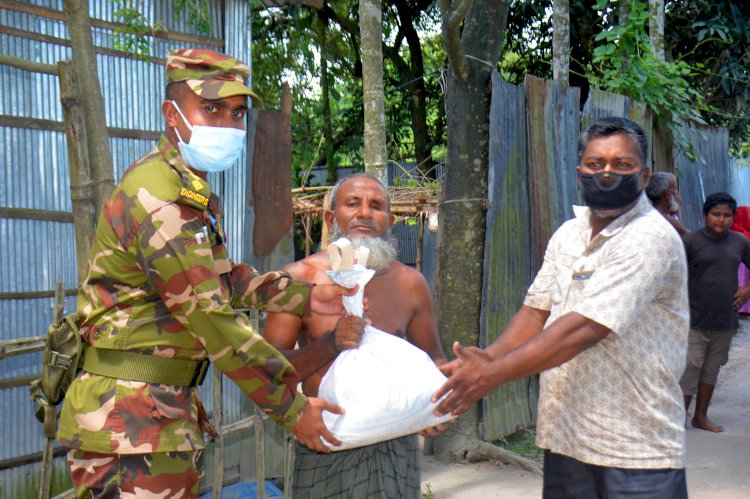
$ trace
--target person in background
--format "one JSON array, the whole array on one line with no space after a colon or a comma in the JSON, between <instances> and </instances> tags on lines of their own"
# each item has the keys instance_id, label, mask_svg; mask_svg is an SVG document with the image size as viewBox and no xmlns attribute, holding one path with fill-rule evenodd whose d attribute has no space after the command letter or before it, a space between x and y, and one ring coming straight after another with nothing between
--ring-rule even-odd
<instances>
[{"instance_id":1,"label":"person in background","mask_svg":"<svg viewBox=\"0 0 750 499\"><path fill-rule=\"evenodd\" d=\"M721 367L727 363L732 339L738 328L738 309L750 299L750 286L738 287L738 269L740 262L750 267L750 241L743 235L730 231L736 210L736 201L731 195L719 192L708 195L703 205L704 227L688 234L683 237L687 258L689 275L690 327L686 367L680 382L684 396L685 411L688 411L693 396L697 395L692 423L694 427L713 432L723 432L724 428L708 419L707 413Z\"/></svg>"},{"instance_id":2,"label":"person in background","mask_svg":"<svg viewBox=\"0 0 750 499\"><path fill-rule=\"evenodd\" d=\"M731 230L742 234L750 240L750 207L746 206L738 206L735 215ZM744 263L740 263L738 271L738 287L744 287L750 285L750 270ZM750 317L750 302L747 302L738 309L738 313L741 318L745 318Z\"/></svg>"},{"instance_id":3,"label":"person in background","mask_svg":"<svg viewBox=\"0 0 750 499\"><path fill-rule=\"evenodd\" d=\"M451 377L433 396L434 401L447 394L436 410L438 414L459 414L500 385L541 372L536 444L544 450L543 496L547 499L617 497L686 498L684 409L678 379L684 368L688 328L687 273L684 250L677 232L650 204L643 193L649 179L647 140L642 128L628 119L612 117L593 122L579 137L578 184L587 207L574 207L575 218L564 223L549 240L542 266L527 293L525 301L495 341L485 349L453 344L457 359L442 367Z\"/></svg>"},{"instance_id":4,"label":"person in background","mask_svg":"<svg viewBox=\"0 0 750 499\"><path fill-rule=\"evenodd\" d=\"M648 186L646 188L646 194L653 205L675 229L680 236L687 234L689 231L680 221L678 217L682 202L679 192L677 178L673 173L665 172L658 172L651 175Z\"/></svg>"},{"instance_id":5,"label":"person in background","mask_svg":"<svg viewBox=\"0 0 750 499\"><path fill-rule=\"evenodd\" d=\"M212 432L196 390L210 361L240 387L274 422L292 431L299 441L319 451L327 451L320 438L334 438L322 422L322 410L340 413L340 408L297 392L298 376L289 362L257 333L242 309L255 308L304 316L313 312L344 314L340 295L353 293L340 286L300 283L281 271L259 275L252 267L229 261L220 202L207 180L207 173L226 170L236 164L244 144L248 97L255 96L245 84L250 69L240 60L209 50L185 49L169 52L166 63L166 97L161 108L167 127L156 148L130 166L102 210L91 251L88 273L78 293L77 309L82 319L80 331L85 347L83 369L70 386L63 405L57 439L68 451L68 463L77 497L168 497L197 498L203 471L204 431Z\"/></svg>"}]
</instances>

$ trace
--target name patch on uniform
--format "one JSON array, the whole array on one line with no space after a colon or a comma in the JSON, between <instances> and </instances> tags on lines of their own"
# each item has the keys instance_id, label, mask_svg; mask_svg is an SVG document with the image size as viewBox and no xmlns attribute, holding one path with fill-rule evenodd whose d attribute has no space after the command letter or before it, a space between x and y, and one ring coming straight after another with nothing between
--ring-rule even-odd
<instances>
[{"instance_id":1,"label":"name patch on uniform","mask_svg":"<svg viewBox=\"0 0 750 499\"><path fill-rule=\"evenodd\" d=\"M574 272L572 277L573 279L578 281L585 280L589 279L593 274L595 270L581 270L583 271Z\"/></svg>"},{"instance_id":2,"label":"name patch on uniform","mask_svg":"<svg viewBox=\"0 0 750 499\"><path fill-rule=\"evenodd\" d=\"M207 207L209 200L207 197L203 195L183 187L180 191L180 196L188 199L193 200Z\"/></svg>"}]
</instances>

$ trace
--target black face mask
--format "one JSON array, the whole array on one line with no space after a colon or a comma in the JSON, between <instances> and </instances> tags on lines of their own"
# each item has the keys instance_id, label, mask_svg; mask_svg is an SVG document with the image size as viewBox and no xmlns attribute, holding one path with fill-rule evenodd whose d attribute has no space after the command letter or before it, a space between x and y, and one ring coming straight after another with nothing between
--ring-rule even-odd
<instances>
[{"instance_id":1,"label":"black face mask","mask_svg":"<svg viewBox=\"0 0 750 499\"><path fill-rule=\"evenodd\" d=\"M642 191L638 184L642 173L642 169L632 174L621 174L609 172L601 172L594 174L584 174L578 171L579 187L586 205L593 209L600 210L614 210L622 208L637 200Z\"/></svg>"}]
</instances>

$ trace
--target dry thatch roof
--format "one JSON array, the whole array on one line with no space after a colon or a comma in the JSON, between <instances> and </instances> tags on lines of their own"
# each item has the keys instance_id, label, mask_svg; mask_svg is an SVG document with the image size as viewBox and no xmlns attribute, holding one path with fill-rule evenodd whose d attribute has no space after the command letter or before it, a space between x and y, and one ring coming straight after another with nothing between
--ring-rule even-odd
<instances>
[{"instance_id":1,"label":"dry thatch roof","mask_svg":"<svg viewBox=\"0 0 750 499\"><path fill-rule=\"evenodd\" d=\"M391 212L397 215L405 216L424 215L437 212L439 191L435 187L436 181L426 185L413 183L407 186L389 186L388 190L391 200ZM308 187L292 189L294 215L302 216L309 215L313 217L322 217L324 206L324 199L331 188L329 185L320 187Z\"/></svg>"}]
</instances>

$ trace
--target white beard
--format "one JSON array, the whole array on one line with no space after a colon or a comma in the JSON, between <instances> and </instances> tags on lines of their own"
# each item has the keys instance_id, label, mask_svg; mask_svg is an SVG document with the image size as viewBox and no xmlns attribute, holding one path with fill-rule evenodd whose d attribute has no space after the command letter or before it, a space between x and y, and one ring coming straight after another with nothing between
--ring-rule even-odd
<instances>
[{"instance_id":1,"label":"white beard","mask_svg":"<svg viewBox=\"0 0 750 499\"><path fill-rule=\"evenodd\" d=\"M679 212L680 206L677 202L675 198L670 196L669 201L668 209L668 213L671 215L675 215Z\"/></svg>"},{"instance_id":2,"label":"white beard","mask_svg":"<svg viewBox=\"0 0 750 499\"><path fill-rule=\"evenodd\" d=\"M331 227L330 241L334 241L342 237L349 239L354 249L361 247L365 247L369 249L370 253L368 258L367 267L377 271L384 270L396 259L397 253L397 247L396 238L392 236L390 227L384 237L373 237L351 236L344 234L334 218L332 229Z\"/></svg>"}]
</instances>

